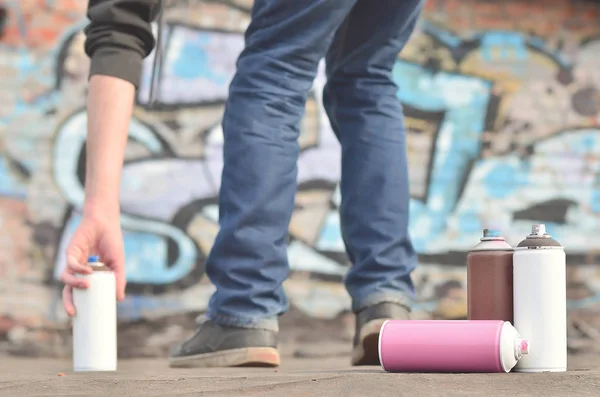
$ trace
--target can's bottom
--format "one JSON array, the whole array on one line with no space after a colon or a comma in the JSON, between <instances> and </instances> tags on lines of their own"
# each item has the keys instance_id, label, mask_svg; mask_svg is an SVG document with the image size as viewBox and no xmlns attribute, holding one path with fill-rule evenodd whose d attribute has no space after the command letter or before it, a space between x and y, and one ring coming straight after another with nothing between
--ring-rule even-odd
<instances>
[{"instance_id":1,"label":"can's bottom","mask_svg":"<svg viewBox=\"0 0 600 397\"><path fill-rule=\"evenodd\" d=\"M517 369L513 369L513 372L528 373L532 373L553 372L566 372L568 368L564 367L560 367L562 368L537 368Z\"/></svg>"},{"instance_id":2,"label":"can's bottom","mask_svg":"<svg viewBox=\"0 0 600 397\"><path fill-rule=\"evenodd\" d=\"M88 367L80 367L78 368L74 368L74 372L112 372L117 371L115 367Z\"/></svg>"}]
</instances>

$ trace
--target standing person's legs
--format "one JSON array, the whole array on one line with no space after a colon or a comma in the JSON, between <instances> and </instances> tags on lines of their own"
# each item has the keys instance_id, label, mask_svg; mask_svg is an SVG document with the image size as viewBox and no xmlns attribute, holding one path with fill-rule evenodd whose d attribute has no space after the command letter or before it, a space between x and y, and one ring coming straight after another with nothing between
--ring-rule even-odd
<instances>
[{"instance_id":1,"label":"standing person's legs","mask_svg":"<svg viewBox=\"0 0 600 397\"><path fill-rule=\"evenodd\" d=\"M200 325L195 335L176 350L171 360L173 366L277 365L280 360L276 349L277 317L289 307L282 286L288 274L286 240L289 223L293 209L297 175L299 123L304 113L306 97L314 79L319 61L326 53L337 29L355 4L356 0L305 0L297 1L275 0L256 0L252 12L252 21L246 33L246 47L238 59L237 72L231 84L223 122L224 141L224 164L219 202L220 230L206 264L206 272L217 289L209 303L206 322Z\"/></svg>"},{"instance_id":2,"label":"standing person's legs","mask_svg":"<svg viewBox=\"0 0 600 397\"><path fill-rule=\"evenodd\" d=\"M340 209L342 234L352 266L346 278L346 287L352 298L353 311L358 314L353 364L378 364L377 342L379 330L385 319L408 319L410 303L414 294L411 273L416 266L417 258L408 234L409 194L405 128L402 107L397 96L398 88L392 78L392 70L398 55L412 33L422 7L423 0L359 0L337 32L326 59L328 82L324 90L325 107L342 147L341 205Z\"/></svg>"}]
</instances>

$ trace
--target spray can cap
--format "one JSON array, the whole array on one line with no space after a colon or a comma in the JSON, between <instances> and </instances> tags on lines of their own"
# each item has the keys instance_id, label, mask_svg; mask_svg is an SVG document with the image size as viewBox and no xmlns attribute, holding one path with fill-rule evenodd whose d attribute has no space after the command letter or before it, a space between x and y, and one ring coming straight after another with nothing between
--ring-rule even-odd
<instances>
[{"instance_id":1,"label":"spray can cap","mask_svg":"<svg viewBox=\"0 0 600 397\"><path fill-rule=\"evenodd\" d=\"M479 243L468 252L481 251L513 251L513 249L508 243L507 244L499 229L484 229Z\"/></svg>"},{"instance_id":2,"label":"spray can cap","mask_svg":"<svg viewBox=\"0 0 600 397\"><path fill-rule=\"evenodd\" d=\"M518 244L517 248L526 248L549 247L562 247L560 243L554 239L546 232L546 228L544 224L534 224L532 226L531 233L522 241Z\"/></svg>"}]
</instances>

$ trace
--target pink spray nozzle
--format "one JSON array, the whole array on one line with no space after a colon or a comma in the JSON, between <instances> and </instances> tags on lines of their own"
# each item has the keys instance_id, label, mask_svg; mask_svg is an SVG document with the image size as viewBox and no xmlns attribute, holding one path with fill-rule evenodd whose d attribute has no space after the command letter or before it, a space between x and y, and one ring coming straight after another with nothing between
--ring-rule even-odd
<instances>
[{"instance_id":1,"label":"pink spray nozzle","mask_svg":"<svg viewBox=\"0 0 600 397\"><path fill-rule=\"evenodd\" d=\"M519 349L521 354L528 354L529 352L529 342L526 340L521 340L519 345Z\"/></svg>"}]
</instances>

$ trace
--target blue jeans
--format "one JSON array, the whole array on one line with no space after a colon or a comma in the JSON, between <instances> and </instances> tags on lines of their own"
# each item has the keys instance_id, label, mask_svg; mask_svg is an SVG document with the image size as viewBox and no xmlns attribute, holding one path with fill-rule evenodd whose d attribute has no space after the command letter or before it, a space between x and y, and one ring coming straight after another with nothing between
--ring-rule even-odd
<instances>
[{"instance_id":1,"label":"blue jeans","mask_svg":"<svg viewBox=\"0 0 600 397\"><path fill-rule=\"evenodd\" d=\"M287 232L293 209L296 190L299 126L320 59L325 57L328 81L324 90L324 106L342 148L341 204L340 209L342 236L352 265L344 281L355 311L379 302L397 302L409 305L415 292L410 275L416 265L416 255L408 234L409 194L405 129L402 109L391 73L394 63L413 30L422 7L423 0L255 0L244 48L238 59L237 72L231 83L223 121L224 140L224 165L219 199L220 229L206 263L206 273L217 288L209 303L207 317L218 324L254 328L277 329L277 317L288 309L288 302L282 285L289 272L286 246Z\"/></svg>"}]
</instances>

